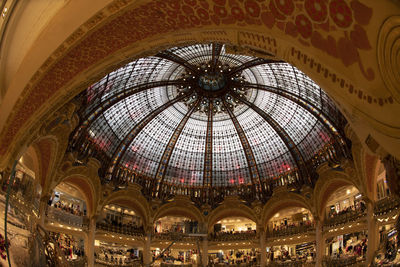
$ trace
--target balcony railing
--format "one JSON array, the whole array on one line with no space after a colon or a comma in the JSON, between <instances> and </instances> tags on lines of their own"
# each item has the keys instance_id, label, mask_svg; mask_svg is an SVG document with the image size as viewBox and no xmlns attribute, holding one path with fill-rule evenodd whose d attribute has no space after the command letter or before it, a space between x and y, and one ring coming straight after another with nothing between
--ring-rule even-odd
<instances>
[{"instance_id":1,"label":"balcony railing","mask_svg":"<svg viewBox=\"0 0 400 267\"><path fill-rule=\"evenodd\" d=\"M376 202L374 208L374 214L377 216L390 212L395 209L398 209L400 206L400 200L398 197L390 196L385 198L384 198Z\"/></svg>"},{"instance_id":2,"label":"balcony railing","mask_svg":"<svg viewBox=\"0 0 400 267\"><path fill-rule=\"evenodd\" d=\"M77 227L86 229L88 226L88 220L86 216L81 216L72 214L51 206L48 206L47 214L47 218L51 220L54 220L58 222L72 226L76 226Z\"/></svg>"},{"instance_id":3,"label":"balcony railing","mask_svg":"<svg viewBox=\"0 0 400 267\"><path fill-rule=\"evenodd\" d=\"M144 231L142 227L136 227L129 225L116 225L104 223L97 223L96 226L98 230L102 230L110 232L112 232L125 235L136 236L144 236Z\"/></svg>"},{"instance_id":4,"label":"balcony railing","mask_svg":"<svg viewBox=\"0 0 400 267\"><path fill-rule=\"evenodd\" d=\"M267 238L273 237L272 238L278 237L289 236L304 233L311 231L315 231L315 228L313 224L309 225L304 225L294 226L290 226L284 227L286 228L272 230L268 232L268 234Z\"/></svg>"},{"instance_id":5,"label":"balcony railing","mask_svg":"<svg viewBox=\"0 0 400 267\"><path fill-rule=\"evenodd\" d=\"M339 225L358 220L360 218L365 216L366 215L366 211L358 210L350 210L352 211L348 211L342 214L338 214L333 216L334 217L327 218L325 219L324 226L326 226L330 227Z\"/></svg>"},{"instance_id":6,"label":"balcony railing","mask_svg":"<svg viewBox=\"0 0 400 267\"><path fill-rule=\"evenodd\" d=\"M186 233L172 232L168 232L166 233L153 233L152 238L152 240L170 240L168 241L176 240L190 242L195 242L199 238L195 236L188 236L190 235Z\"/></svg>"},{"instance_id":7,"label":"balcony railing","mask_svg":"<svg viewBox=\"0 0 400 267\"><path fill-rule=\"evenodd\" d=\"M257 237L255 231L248 232L232 233L225 233L223 232L210 234L208 239L211 241L233 241L250 240L254 239Z\"/></svg>"}]
</instances>

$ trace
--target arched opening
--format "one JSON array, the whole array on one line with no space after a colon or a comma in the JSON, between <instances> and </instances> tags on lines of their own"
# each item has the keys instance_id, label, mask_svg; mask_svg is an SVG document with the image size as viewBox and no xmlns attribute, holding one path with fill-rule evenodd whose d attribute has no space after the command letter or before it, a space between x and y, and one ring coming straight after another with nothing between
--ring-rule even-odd
<instances>
[{"instance_id":1,"label":"arched opening","mask_svg":"<svg viewBox=\"0 0 400 267\"><path fill-rule=\"evenodd\" d=\"M98 219L97 220L97 229L102 230L106 232L110 232L127 236L144 236L144 223L142 215L138 212L136 207L132 205L132 201L126 200L121 199L119 200L115 200L105 205L101 211Z\"/></svg>"},{"instance_id":2,"label":"arched opening","mask_svg":"<svg viewBox=\"0 0 400 267\"><path fill-rule=\"evenodd\" d=\"M173 235L177 233L185 234L189 235L190 234L196 234L200 232L200 227L199 222L192 217L181 216L177 215L168 215L157 219L154 223L154 232L158 238L169 240L173 240Z\"/></svg>"},{"instance_id":3,"label":"arched opening","mask_svg":"<svg viewBox=\"0 0 400 267\"><path fill-rule=\"evenodd\" d=\"M234 212L231 216L220 216L218 221L211 225L211 230L208 238L213 244L208 253L209 260L213 262L214 264L228 262L229 264L256 263L260 252L258 246L254 246L254 242L257 242L257 223L248 216L238 213L234 216Z\"/></svg>"},{"instance_id":4,"label":"arched opening","mask_svg":"<svg viewBox=\"0 0 400 267\"><path fill-rule=\"evenodd\" d=\"M326 249L324 254L330 257L356 256L360 257L366 254L366 245L368 232L364 223L363 219L366 215L366 211L367 207L362 195L358 189L353 185L348 184L344 185L338 186L331 191L324 203L324 210L323 214L324 222L324 229L328 229L329 237L326 241Z\"/></svg>"},{"instance_id":5,"label":"arched opening","mask_svg":"<svg viewBox=\"0 0 400 267\"><path fill-rule=\"evenodd\" d=\"M61 225L66 225L77 228L81 229L87 226L88 223L87 202L86 203L87 196L84 195L82 191L77 188L73 183L69 183L68 181L64 181L59 184L52 190L50 198L48 201L47 214L46 218L48 222L52 225L56 224Z\"/></svg>"},{"instance_id":6,"label":"arched opening","mask_svg":"<svg viewBox=\"0 0 400 267\"><path fill-rule=\"evenodd\" d=\"M351 185L345 185L347 186L342 186L331 192L328 198L325 202L324 219L324 224L326 225L333 226L343 224L350 221L354 221L361 217L365 215L366 209L366 205L363 199L363 196L355 186Z\"/></svg>"},{"instance_id":7,"label":"arched opening","mask_svg":"<svg viewBox=\"0 0 400 267\"><path fill-rule=\"evenodd\" d=\"M267 232L267 236L274 238L295 235L308 232L315 229L315 223L314 218L310 210L303 207L298 206L298 207L293 206L291 207L283 208L274 214L269 220L266 226Z\"/></svg>"},{"instance_id":8,"label":"arched opening","mask_svg":"<svg viewBox=\"0 0 400 267\"><path fill-rule=\"evenodd\" d=\"M9 242L14 245L9 247L10 260L11 264L16 265L25 264L30 260L28 247L23 244L27 244L32 236L29 230L35 217L39 215L40 198L42 191L40 180L40 156L34 146L29 146L15 164L15 174L12 182L10 173L0 173L2 195L0 193L0 208L4 213L6 209L6 201L8 190L9 189L7 213L7 234ZM0 229L4 234L5 230L5 225L2 222Z\"/></svg>"},{"instance_id":9,"label":"arched opening","mask_svg":"<svg viewBox=\"0 0 400 267\"><path fill-rule=\"evenodd\" d=\"M220 242L229 241L250 240L255 239L257 229L256 222L246 217L240 216L231 216L229 217L225 217L216 222L212 227L213 229L210 234L211 240Z\"/></svg>"},{"instance_id":10,"label":"arched opening","mask_svg":"<svg viewBox=\"0 0 400 267\"><path fill-rule=\"evenodd\" d=\"M273 210L265 227L267 238L267 258L269 262L280 262L282 263L288 260L299 260L310 263L314 260L315 252L315 239L314 235L315 229L315 222L311 211L298 203L293 203L290 205L279 205Z\"/></svg>"},{"instance_id":11,"label":"arched opening","mask_svg":"<svg viewBox=\"0 0 400 267\"><path fill-rule=\"evenodd\" d=\"M142 240L145 234L144 223L142 213L133 200L125 198L118 199L114 199L106 203L101 210L97 219L96 226L96 239L94 251L95 251L95 263L107 265L114 264L127 265L141 262L143 250L142 245Z\"/></svg>"},{"instance_id":12,"label":"arched opening","mask_svg":"<svg viewBox=\"0 0 400 267\"><path fill-rule=\"evenodd\" d=\"M167 249L161 258L155 262L159 264L171 262L179 262L183 264L199 263L198 239L202 231L202 224L197 221L195 217L180 215L180 213L173 213L160 217L155 221L153 226L152 247L152 253L154 258L161 257L160 253L165 249Z\"/></svg>"},{"instance_id":13,"label":"arched opening","mask_svg":"<svg viewBox=\"0 0 400 267\"><path fill-rule=\"evenodd\" d=\"M140 265L142 261L142 251L139 250L138 246L130 243L126 239L122 242L114 242L111 240L96 240L95 245L95 261L98 266L125 266Z\"/></svg>"}]
</instances>

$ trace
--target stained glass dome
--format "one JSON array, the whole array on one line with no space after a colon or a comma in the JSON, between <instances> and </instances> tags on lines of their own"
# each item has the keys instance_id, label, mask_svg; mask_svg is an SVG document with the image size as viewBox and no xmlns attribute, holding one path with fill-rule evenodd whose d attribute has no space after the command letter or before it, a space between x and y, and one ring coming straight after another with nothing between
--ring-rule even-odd
<instances>
[{"instance_id":1,"label":"stained glass dome","mask_svg":"<svg viewBox=\"0 0 400 267\"><path fill-rule=\"evenodd\" d=\"M159 191L164 184L186 188L222 188L240 185L257 185L258 190L265 190L268 183L286 176L286 182L293 180L308 180L311 165L328 154L338 152L338 144L344 144L338 127L342 122L343 118L332 101L318 85L295 67L272 57L262 58L237 54L230 47L213 43L172 48L151 56L135 60L108 74L85 91L85 106L81 116L82 122L75 132L71 145L75 150L95 152L103 161L103 175L105 180L121 179L127 176L139 176L152 181Z\"/></svg>"}]
</instances>

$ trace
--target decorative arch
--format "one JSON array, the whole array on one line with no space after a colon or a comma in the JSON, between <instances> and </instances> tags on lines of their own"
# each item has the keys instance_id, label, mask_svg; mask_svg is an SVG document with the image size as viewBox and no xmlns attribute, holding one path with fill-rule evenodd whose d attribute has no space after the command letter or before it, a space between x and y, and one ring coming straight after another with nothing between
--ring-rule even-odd
<instances>
[{"instance_id":1,"label":"decorative arch","mask_svg":"<svg viewBox=\"0 0 400 267\"><path fill-rule=\"evenodd\" d=\"M39 171L40 165L39 160L39 156L35 148L32 145L28 147L22 155L21 158L24 158L24 165L26 166L35 173L35 178L38 182Z\"/></svg>"},{"instance_id":2,"label":"decorative arch","mask_svg":"<svg viewBox=\"0 0 400 267\"><path fill-rule=\"evenodd\" d=\"M272 196L272 197L263 208L261 216L261 222L264 227L268 224L268 222L276 213L285 208L294 207L299 207L304 208L310 211L313 215L315 214L314 210L316 209L311 205L311 201L307 199L301 195L289 192L280 192Z\"/></svg>"},{"instance_id":3,"label":"decorative arch","mask_svg":"<svg viewBox=\"0 0 400 267\"><path fill-rule=\"evenodd\" d=\"M394 101L393 97L381 79L376 56L377 25L399 7L389 1L377 1L373 3L359 0L343 3L341 8L331 8L339 5L337 0L330 0L331 5L323 4L317 13L311 0L311 6L289 0L283 4L276 0L270 0L266 3L250 0L231 3L231 1L176 1L148 0L146 1L119 1L111 3L79 27L66 41L58 40L58 49L43 49L46 45L45 41L37 41L24 60L29 62L36 53L46 54L41 57L48 58L38 70L28 69L30 65L22 63L18 74L24 73L27 82L11 84L9 91L21 92L22 97L16 102L15 97L11 97L16 104L7 114L8 119L0 136L0 155L21 144L28 133L45 114L49 114L76 95L84 88L101 76L131 59L179 44L200 43L205 40L232 44L238 48L258 56L272 54L293 64L306 73L330 94L345 111L359 111L345 114L359 117L372 129L380 129L376 136L378 141L388 136L400 136L398 120L391 115L400 110L400 106ZM395 146L385 144L385 148L394 155L399 155L398 148L400 144L393 139ZM71 17L67 10L57 14L57 21L68 21ZM342 15L343 20L338 19L338 14ZM47 51L55 51L50 56Z\"/></svg>"},{"instance_id":4,"label":"decorative arch","mask_svg":"<svg viewBox=\"0 0 400 267\"><path fill-rule=\"evenodd\" d=\"M62 182L66 182L76 187L84 197L86 202L87 208L87 213L89 217L95 215L98 207L101 196L102 188L100 180L97 173L100 166L99 162L96 159L90 158L86 166L72 166L71 162L65 162L60 171L61 173L56 181L52 181L51 188L52 189L56 187L56 185Z\"/></svg>"},{"instance_id":5,"label":"decorative arch","mask_svg":"<svg viewBox=\"0 0 400 267\"><path fill-rule=\"evenodd\" d=\"M163 217L166 216L184 216L199 222L199 223L203 223L204 222L204 218L200 210L189 201L182 200L178 200L174 199L176 200L172 202L161 206L156 210L153 216L153 223L157 221L158 219Z\"/></svg>"},{"instance_id":6,"label":"decorative arch","mask_svg":"<svg viewBox=\"0 0 400 267\"><path fill-rule=\"evenodd\" d=\"M258 220L257 216L252 209L238 201L236 202L225 201L222 205L213 210L209 215L208 220L208 232L212 232L212 227L219 221L225 218L230 217L244 217L249 219L253 221L258 225Z\"/></svg>"},{"instance_id":7,"label":"decorative arch","mask_svg":"<svg viewBox=\"0 0 400 267\"><path fill-rule=\"evenodd\" d=\"M98 211L102 209L106 205L110 204L114 204L122 206L131 208L141 217L143 221L143 226L146 230L150 220L149 218L150 216L150 208L147 201L140 192L141 191L129 189L114 192L109 195L102 201L102 205L99 205Z\"/></svg>"},{"instance_id":8,"label":"decorative arch","mask_svg":"<svg viewBox=\"0 0 400 267\"><path fill-rule=\"evenodd\" d=\"M58 148L58 144L56 139L52 136L46 136L40 138L33 143L32 142L32 146L35 150L38 156L39 166L39 170L37 179L43 190L50 179L51 171L55 166L56 156Z\"/></svg>"},{"instance_id":9,"label":"decorative arch","mask_svg":"<svg viewBox=\"0 0 400 267\"><path fill-rule=\"evenodd\" d=\"M319 172L320 176L314 188L314 196L315 206L317 210L317 214L321 220L324 218L323 211L328 200L331 195L338 189L344 186L351 185L355 187L361 192L363 192L358 184L354 178L352 179L348 174L343 171L336 170L332 169L328 169L327 166L320 166L325 169Z\"/></svg>"}]
</instances>

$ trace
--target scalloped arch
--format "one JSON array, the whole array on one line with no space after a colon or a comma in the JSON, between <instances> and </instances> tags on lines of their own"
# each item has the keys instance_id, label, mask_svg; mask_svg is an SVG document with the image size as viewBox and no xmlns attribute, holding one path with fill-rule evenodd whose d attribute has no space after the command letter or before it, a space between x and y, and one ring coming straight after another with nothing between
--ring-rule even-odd
<instances>
[{"instance_id":1,"label":"scalloped arch","mask_svg":"<svg viewBox=\"0 0 400 267\"><path fill-rule=\"evenodd\" d=\"M301 195L289 192L282 192L273 196L267 203L264 207L262 211L261 218L262 226L266 226L271 217L280 210L285 208L294 207L300 207L305 208L315 215L313 206Z\"/></svg>"},{"instance_id":2,"label":"scalloped arch","mask_svg":"<svg viewBox=\"0 0 400 267\"><path fill-rule=\"evenodd\" d=\"M147 201L141 194L136 191L132 190L125 190L121 191L114 192L109 195L103 200L102 205L97 208L101 210L105 205L110 204L115 204L131 208L140 215L143 221L143 225L146 230L147 225L148 227L150 213L150 209Z\"/></svg>"},{"instance_id":3,"label":"scalloped arch","mask_svg":"<svg viewBox=\"0 0 400 267\"><path fill-rule=\"evenodd\" d=\"M224 218L236 216L243 217L247 218L253 221L258 225L258 220L257 216L252 209L247 206L243 204L237 203L225 203L212 211L209 215L208 218L208 229L209 233L215 223Z\"/></svg>"},{"instance_id":4,"label":"scalloped arch","mask_svg":"<svg viewBox=\"0 0 400 267\"><path fill-rule=\"evenodd\" d=\"M183 202L179 201L180 202L173 202L160 206L156 211L153 216L153 223L160 218L161 218L165 216L181 216L189 218L199 222L199 223L203 223L204 222L204 218L200 210L192 204L193 203L182 201Z\"/></svg>"},{"instance_id":5,"label":"scalloped arch","mask_svg":"<svg viewBox=\"0 0 400 267\"><path fill-rule=\"evenodd\" d=\"M329 170L323 173L318 180L315 186L314 190L314 194L315 204L318 216L322 219L324 218L323 214L323 210L327 201L332 194L338 189L343 186L352 185L357 188L360 192L362 192L359 187L345 172L333 170Z\"/></svg>"}]
</instances>

